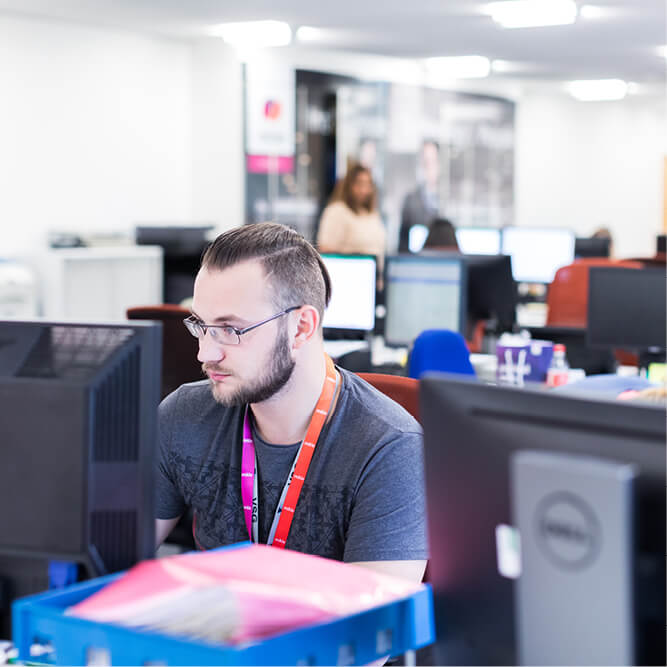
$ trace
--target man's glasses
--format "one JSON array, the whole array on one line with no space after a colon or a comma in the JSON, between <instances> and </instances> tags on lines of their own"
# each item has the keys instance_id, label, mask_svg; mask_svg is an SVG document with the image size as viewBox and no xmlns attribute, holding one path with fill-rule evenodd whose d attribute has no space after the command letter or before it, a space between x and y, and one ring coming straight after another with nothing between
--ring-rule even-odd
<instances>
[{"instance_id":1,"label":"man's glasses","mask_svg":"<svg viewBox=\"0 0 667 667\"><path fill-rule=\"evenodd\" d=\"M188 330L195 338L199 339L203 338L208 331L213 341L222 345L239 345L241 341L241 336L246 333L282 316L302 307L300 306L293 306L257 323L241 329L228 325L210 325L206 324L193 315L183 320L183 322Z\"/></svg>"}]
</instances>

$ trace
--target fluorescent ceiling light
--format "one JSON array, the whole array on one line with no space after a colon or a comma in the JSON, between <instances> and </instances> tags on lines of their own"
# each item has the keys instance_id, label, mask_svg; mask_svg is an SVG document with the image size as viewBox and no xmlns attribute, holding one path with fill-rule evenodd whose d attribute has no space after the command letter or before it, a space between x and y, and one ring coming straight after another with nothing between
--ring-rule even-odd
<instances>
[{"instance_id":1,"label":"fluorescent ceiling light","mask_svg":"<svg viewBox=\"0 0 667 667\"><path fill-rule=\"evenodd\" d=\"M505 28L518 28L563 25L575 23L577 16L577 6L575 0L504 0L499 2L493 2L485 6L482 11L490 15L495 22Z\"/></svg>"},{"instance_id":2,"label":"fluorescent ceiling light","mask_svg":"<svg viewBox=\"0 0 667 667\"><path fill-rule=\"evenodd\" d=\"M488 58L477 55L469 56L445 57L439 57L429 58L425 60L425 65L429 73L436 77L456 79L459 78L482 78L488 76L490 69L490 63Z\"/></svg>"},{"instance_id":3,"label":"fluorescent ceiling light","mask_svg":"<svg viewBox=\"0 0 667 667\"><path fill-rule=\"evenodd\" d=\"M516 74L532 72L539 70L539 66L533 63L530 63L518 61L513 61L498 59L491 60L491 72L500 73Z\"/></svg>"},{"instance_id":4,"label":"fluorescent ceiling light","mask_svg":"<svg viewBox=\"0 0 667 667\"><path fill-rule=\"evenodd\" d=\"M325 32L323 29L314 27L306 26L300 26L296 32L296 39L299 41L304 41L308 42L315 41L319 41L323 40L325 36Z\"/></svg>"},{"instance_id":5,"label":"fluorescent ceiling light","mask_svg":"<svg viewBox=\"0 0 667 667\"><path fill-rule=\"evenodd\" d=\"M662 45L664 46L657 47L656 52L661 56L665 58L667 58L667 45Z\"/></svg>"},{"instance_id":6,"label":"fluorescent ceiling light","mask_svg":"<svg viewBox=\"0 0 667 667\"><path fill-rule=\"evenodd\" d=\"M604 18L609 16L609 9L607 8L595 5L582 5L579 9L579 17L586 19L599 19Z\"/></svg>"},{"instance_id":7,"label":"fluorescent ceiling light","mask_svg":"<svg viewBox=\"0 0 667 667\"><path fill-rule=\"evenodd\" d=\"M288 24L284 22L271 20L256 21L229 23L225 23L214 26L209 32L213 35L222 37L225 42L233 46L254 48L284 46L289 44L291 40L291 30Z\"/></svg>"},{"instance_id":8,"label":"fluorescent ceiling light","mask_svg":"<svg viewBox=\"0 0 667 667\"><path fill-rule=\"evenodd\" d=\"M491 61L491 67L492 71L500 73L506 73L515 71L515 66L513 62L505 60L499 59L495 59Z\"/></svg>"},{"instance_id":9,"label":"fluorescent ceiling light","mask_svg":"<svg viewBox=\"0 0 667 667\"><path fill-rule=\"evenodd\" d=\"M611 101L623 99L626 95L628 86L625 81L618 79L602 79L600 80L579 80L570 82L567 87L571 95L576 99L582 101Z\"/></svg>"}]
</instances>

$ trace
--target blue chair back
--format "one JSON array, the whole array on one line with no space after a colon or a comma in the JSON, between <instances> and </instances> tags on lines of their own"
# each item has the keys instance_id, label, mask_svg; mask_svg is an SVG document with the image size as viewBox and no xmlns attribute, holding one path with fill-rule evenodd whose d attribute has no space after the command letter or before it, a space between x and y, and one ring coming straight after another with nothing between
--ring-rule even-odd
<instances>
[{"instance_id":1,"label":"blue chair back","mask_svg":"<svg viewBox=\"0 0 667 667\"><path fill-rule=\"evenodd\" d=\"M409 362L409 376L419 379L425 371L440 371L474 376L475 372L471 363L468 349L462 336L454 331L442 329L430 329L420 333L414 343Z\"/></svg>"}]
</instances>

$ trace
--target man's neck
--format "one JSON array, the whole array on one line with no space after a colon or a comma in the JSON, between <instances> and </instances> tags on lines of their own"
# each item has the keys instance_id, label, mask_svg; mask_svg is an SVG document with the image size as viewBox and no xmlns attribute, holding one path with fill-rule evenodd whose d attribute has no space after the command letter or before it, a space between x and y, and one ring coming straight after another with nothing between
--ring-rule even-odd
<instances>
[{"instance_id":1,"label":"man's neck","mask_svg":"<svg viewBox=\"0 0 667 667\"><path fill-rule=\"evenodd\" d=\"M306 363L297 364L288 384L276 395L265 401L251 405L256 427L261 438L268 443L277 444L290 444L301 441L304 437L322 390L326 373L326 365L323 351L321 347L318 355L315 350L309 357L299 360Z\"/></svg>"}]
</instances>

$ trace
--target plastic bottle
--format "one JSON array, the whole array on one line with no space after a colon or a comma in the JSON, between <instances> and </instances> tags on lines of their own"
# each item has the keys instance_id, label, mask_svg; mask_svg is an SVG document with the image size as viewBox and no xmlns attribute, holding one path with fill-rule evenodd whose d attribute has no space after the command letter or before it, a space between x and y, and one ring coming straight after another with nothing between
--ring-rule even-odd
<instances>
[{"instance_id":1,"label":"plastic bottle","mask_svg":"<svg viewBox=\"0 0 667 667\"><path fill-rule=\"evenodd\" d=\"M547 386L554 387L566 384L568 382L569 366L566 356L566 349L564 344L555 344L553 348L553 354L551 362L547 372Z\"/></svg>"}]
</instances>

